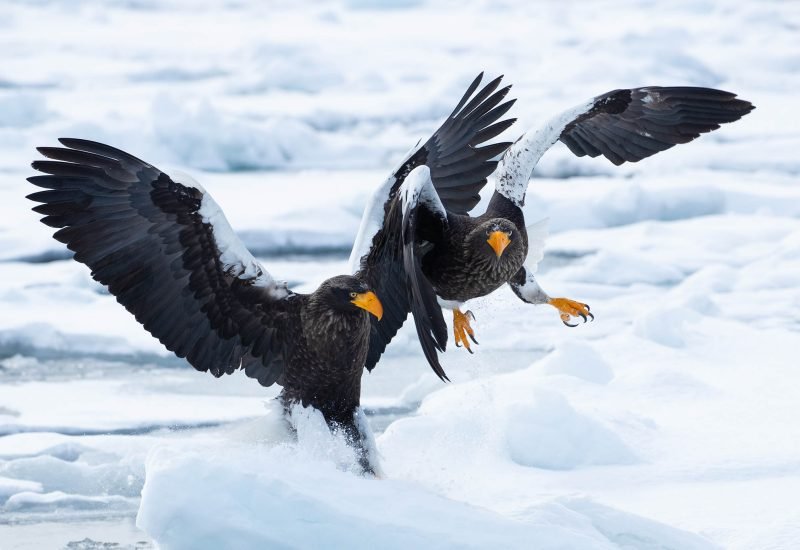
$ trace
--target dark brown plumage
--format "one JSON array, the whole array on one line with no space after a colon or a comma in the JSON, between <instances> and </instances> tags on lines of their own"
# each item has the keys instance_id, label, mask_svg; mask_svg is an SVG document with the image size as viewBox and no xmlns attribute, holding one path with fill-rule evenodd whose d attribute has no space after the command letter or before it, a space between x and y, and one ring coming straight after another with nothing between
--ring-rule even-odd
<instances>
[{"instance_id":1,"label":"dark brown plumage","mask_svg":"<svg viewBox=\"0 0 800 550\"><path fill-rule=\"evenodd\" d=\"M433 299L453 310L456 345L462 344L469 349L469 340L476 341L469 323L469 311L466 315L458 309L462 302L488 294L508 282L519 299L532 304L547 303L557 308L565 325L572 317L593 318L587 305L563 298L550 298L538 285L531 270L525 267L529 244L522 208L529 179L541 155L560 139L575 155L604 156L614 163L635 162L681 143L686 143L729 122L737 120L751 111L754 106L730 93L706 88L670 87L648 87L608 92L558 116L538 131L525 134L506 151L498 166L495 192L484 214L472 219L467 213L476 203L464 201L466 189L453 189L434 178L433 168L426 172L418 165L406 178L394 202L386 206L402 212L402 237L406 280L411 298L426 305L421 315L427 323L417 322L417 332L426 350L425 340L436 342L425 355L436 372L445 380L444 372L433 350L442 351L446 344L446 333L442 335L441 314ZM469 195L474 197L486 181L482 180L469 188Z\"/></svg>"},{"instance_id":2,"label":"dark brown plumage","mask_svg":"<svg viewBox=\"0 0 800 550\"><path fill-rule=\"evenodd\" d=\"M484 214L474 218L467 215L448 213L446 230L442 231L436 224L421 222L417 230L417 238L421 246L427 248L434 246L422 255L422 271L440 298L447 301L464 302L475 297L489 294L504 284L519 270L527 255L527 240L523 218L520 210L498 195ZM510 242L499 256L487 241L493 232L507 234Z\"/></svg>"},{"instance_id":3,"label":"dark brown plumage","mask_svg":"<svg viewBox=\"0 0 800 550\"><path fill-rule=\"evenodd\" d=\"M370 218L370 208L380 213L381 223L372 233L360 234L351 256L351 266L357 275L368 281L384 302L385 315L380 321L373 319L366 367L371 371L411 311L424 354L437 375L446 380L446 375L438 362L437 351L444 351L447 338L446 327L434 290L422 275L416 251L403 246L403 228L409 221L402 211L400 192L408 177L416 168L425 167L436 184L440 198L452 212L465 214L480 201L479 191L486 184L486 177L496 169L497 159L511 143L505 142L482 145L500 134L514 123L514 119L500 120L516 100L503 101L511 86L499 88L502 77L496 78L479 89L483 77L483 72L475 78L450 115L425 143L414 148L393 172L375 196L364 218ZM358 246L362 240L370 245L367 250Z\"/></svg>"},{"instance_id":4,"label":"dark brown plumage","mask_svg":"<svg viewBox=\"0 0 800 550\"><path fill-rule=\"evenodd\" d=\"M240 369L266 387L276 382L283 387L280 397L286 408L295 403L318 408L332 428L342 430L357 450L360 463L366 471L373 471L362 434L354 418L360 403L360 381L368 347L371 313L380 318L382 307L366 282L351 276L337 276L325 281L311 294L295 294L273 279L239 242L213 199L198 186L176 182L158 169L116 148L86 140L60 139L65 148L40 147L39 152L53 160L35 161L32 167L45 174L28 178L31 183L45 189L27 197L42 204L34 207L46 225L60 229L53 236L75 253L75 259L91 268L93 278L103 284L140 323L169 350L186 359L195 368L218 377Z\"/></svg>"},{"instance_id":5,"label":"dark brown plumage","mask_svg":"<svg viewBox=\"0 0 800 550\"><path fill-rule=\"evenodd\" d=\"M754 109L750 102L739 99L732 93L714 89L698 87L667 87L651 86L639 88L614 90L593 99L591 108L568 123L559 136L559 140L566 144L575 155L596 157L602 155L617 166L627 162L636 162L677 145L690 142L703 134L720 128L721 124L734 122Z\"/></svg>"}]
</instances>

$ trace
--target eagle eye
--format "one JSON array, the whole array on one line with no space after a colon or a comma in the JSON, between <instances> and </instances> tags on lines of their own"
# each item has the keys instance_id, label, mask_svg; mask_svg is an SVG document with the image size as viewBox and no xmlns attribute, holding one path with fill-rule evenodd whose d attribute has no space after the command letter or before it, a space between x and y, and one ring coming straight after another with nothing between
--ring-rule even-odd
<instances>
[{"instance_id":1,"label":"eagle eye","mask_svg":"<svg viewBox=\"0 0 800 550\"><path fill-rule=\"evenodd\" d=\"M355 298L357 297L357 293L355 292L350 292L350 296L351 298Z\"/></svg>"}]
</instances>

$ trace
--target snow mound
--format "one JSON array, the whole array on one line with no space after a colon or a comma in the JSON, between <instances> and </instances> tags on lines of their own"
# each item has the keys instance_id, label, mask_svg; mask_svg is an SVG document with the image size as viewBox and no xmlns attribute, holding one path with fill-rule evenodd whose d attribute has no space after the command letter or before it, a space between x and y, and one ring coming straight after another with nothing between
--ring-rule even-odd
<instances>
[{"instance_id":1,"label":"snow mound","mask_svg":"<svg viewBox=\"0 0 800 550\"><path fill-rule=\"evenodd\" d=\"M266 43L256 47L249 54L257 70L249 74L243 74L226 88L233 94L253 95L279 91L286 91L311 94L319 93L340 85L344 82L343 74L325 57L325 52L303 46L291 46Z\"/></svg>"},{"instance_id":2,"label":"snow mound","mask_svg":"<svg viewBox=\"0 0 800 550\"><path fill-rule=\"evenodd\" d=\"M563 269L563 278L567 280L614 285L648 284L652 285L668 285L680 282L684 277L683 273L675 267L650 261L640 256L619 252L603 251L594 255L577 265Z\"/></svg>"},{"instance_id":3,"label":"snow mound","mask_svg":"<svg viewBox=\"0 0 800 550\"><path fill-rule=\"evenodd\" d=\"M103 456L99 452L92 456L87 456L81 461L70 462L48 455L42 455L11 460L0 466L0 475L21 480L36 480L45 491L94 496L101 496L112 493L129 497L137 496L142 484L143 473L141 464L120 462L119 457L113 456Z\"/></svg>"},{"instance_id":4,"label":"snow mound","mask_svg":"<svg viewBox=\"0 0 800 550\"><path fill-rule=\"evenodd\" d=\"M592 412L577 410L559 391L547 389L552 377L541 377L541 366L535 364L527 369L510 374L448 387L429 396L423 401L417 416L396 421L378 438L387 473L428 479L427 464L446 464L452 475L475 468L476 463L489 470L521 466L551 470L569 470L594 465L629 464L637 462L637 457L614 431L607 427L609 421ZM563 352L567 360L551 359L545 365L567 364L581 356L598 366L597 371L587 375L607 379L611 370L589 351L579 346L576 352Z\"/></svg>"},{"instance_id":5,"label":"snow mound","mask_svg":"<svg viewBox=\"0 0 800 550\"><path fill-rule=\"evenodd\" d=\"M243 231L239 233L241 240L254 256L271 256L295 254L320 254L331 253L348 254L352 245L352 235L350 231L340 230L336 227L327 226L325 230L315 230L287 228L279 221L268 230L256 231ZM324 216L331 217L331 212L312 211L296 212L296 215L320 219ZM344 225L340 222L337 226Z\"/></svg>"},{"instance_id":6,"label":"snow mound","mask_svg":"<svg viewBox=\"0 0 800 550\"><path fill-rule=\"evenodd\" d=\"M689 325L696 323L701 318L700 314L693 310L685 307L666 307L652 309L634 320L634 331L636 335L650 340L668 347L679 348L686 346L687 340L691 335L692 331Z\"/></svg>"},{"instance_id":7,"label":"snow mound","mask_svg":"<svg viewBox=\"0 0 800 550\"><path fill-rule=\"evenodd\" d=\"M579 340L570 340L560 345L555 351L537 363L536 367L542 372L549 375L567 375L598 384L606 384L612 380L614 376L613 370L594 349L591 345Z\"/></svg>"},{"instance_id":8,"label":"snow mound","mask_svg":"<svg viewBox=\"0 0 800 550\"><path fill-rule=\"evenodd\" d=\"M0 504L2 504L10 497L18 493L39 493L43 491L42 484L38 482L4 477L0 477Z\"/></svg>"},{"instance_id":9,"label":"snow mound","mask_svg":"<svg viewBox=\"0 0 800 550\"><path fill-rule=\"evenodd\" d=\"M154 136L173 156L173 160L188 167L219 172L289 168L363 166L375 163L383 151L374 144L347 138L335 133L318 130L303 120L287 116L273 115L258 117L230 113L222 110L207 100L187 105L167 95L160 95L152 102Z\"/></svg>"},{"instance_id":10,"label":"snow mound","mask_svg":"<svg viewBox=\"0 0 800 550\"><path fill-rule=\"evenodd\" d=\"M368 479L337 470L331 462L304 456L284 445L272 448L241 446L191 451L161 448L150 455L147 461L147 479L136 524L154 538L161 549L271 548L275 547L390 548L525 548L554 549L573 548L605 550L624 548L651 549L701 549L714 547L700 537L582 499L549 501L529 507L518 519L504 517L487 510L441 497L407 481Z\"/></svg>"},{"instance_id":11,"label":"snow mound","mask_svg":"<svg viewBox=\"0 0 800 550\"><path fill-rule=\"evenodd\" d=\"M30 350L50 350L62 353L75 352L87 354L97 353L112 354L122 354L131 352L131 348L124 339L102 335L87 335L63 332L48 323L37 322L6 330L0 333L0 357L10 357L20 354L31 355Z\"/></svg>"},{"instance_id":12,"label":"snow mound","mask_svg":"<svg viewBox=\"0 0 800 550\"><path fill-rule=\"evenodd\" d=\"M144 481L143 454L120 454L98 450L70 441L65 441L18 454L0 455L0 512L27 514L76 514L118 511L129 513L134 509Z\"/></svg>"},{"instance_id":13,"label":"snow mound","mask_svg":"<svg viewBox=\"0 0 800 550\"><path fill-rule=\"evenodd\" d=\"M397 402L409 407L417 407L423 400L426 396L435 391L441 389L442 385L441 380L431 372L425 372L414 382L405 388L399 398Z\"/></svg>"},{"instance_id":14,"label":"snow mound","mask_svg":"<svg viewBox=\"0 0 800 550\"><path fill-rule=\"evenodd\" d=\"M694 534L684 532L648 519L629 514L613 508L605 506L586 498L565 498L557 501L575 513L591 521L593 527L611 541L615 548L646 550L664 550L674 548L689 550L697 550L717 547L705 539Z\"/></svg>"},{"instance_id":15,"label":"snow mound","mask_svg":"<svg viewBox=\"0 0 800 550\"><path fill-rule=\"evenodd\" d=\"M720 190L706 185L682 186L665 189L652 189L637 183L618 188L601 197L592 207L604 226L611 227L625 225L647 220L670 221L722 213L725 207L725 196Z\"/></svg>"},{"instance_id":16,"label":"snow mound","mask_svg":"<svg viewBox=\"0 0 800 550\"><path fill-rule=\"evenodd\" d=\"M530 185L528 194L530 198L525 208L526 218L532 220L544 216L550 217L550 229L553 234L580 228L597 228L618 227L646 221L674 221L725 213L733 208L727 204L734 192L719 182L717 187L709 185L689 185L690 177L683 180L665 175L657 178L649 175L637 177L636 181L621 181L608 177L577 177L567 186L557 187L557 181L534 179ZM585 163L587 159L574 157L570 154L569 162ZM741 208L749 208L744 203Z\"/></svg>"},{"instance_id":17,"label":"snow mound","mask_svg":"<svg viewBox=\"0 0 800 550\"><path fill-rule=\"evenodd\" d=\"M775 521L770 525L764 528L755 536L735 546L736 549L783 550L796 547L798 539L800 541L800 513L795 509L786 517L781 518Z\"/></svg>"},{"instance_id":18,"label":"snow mound","mask_svg":"<svg viewBox=\"0 0 800 550\"><path fill-rule=\"evenodd\" d=\"M108 496L88 496L67 494L59 491L49 493L21 492L10 497L5 504L5 510L18 512L25 511L63 510L67 509L76 511L99 510L108 511L129 509L131 500L116 495Z\"/></svg>"},{"instance_id":19,"label":"snow mound","mask_svg":"<svg viewBox=\"0 0 800 550\"><path fill-rule=\"evenodd\" d=\"M299 146L318 148L319 142L311 129L298 120L272 120L263 126L244 119L225 115L207 101L194 108L185 106L165 96L161 96L154 103L154 129L157 137L176 157L183 164L197 168L213 171L271 169L291 165Z\"/></svg>"},{"instance_id":20,"label":"snow mound","mask_svg":"<svg viewBox=\"0 0 800 550\"><path fill-rule=\"evenodd\" d=\"M617 435L592 418L577 412L562 395L552 392L537 390L532 404L518 403L510 406L506 432L510 458L519 465L556 470L567 470L590 465L625 464L636 462L636 457Z\"/></svg>"}]
</instances>

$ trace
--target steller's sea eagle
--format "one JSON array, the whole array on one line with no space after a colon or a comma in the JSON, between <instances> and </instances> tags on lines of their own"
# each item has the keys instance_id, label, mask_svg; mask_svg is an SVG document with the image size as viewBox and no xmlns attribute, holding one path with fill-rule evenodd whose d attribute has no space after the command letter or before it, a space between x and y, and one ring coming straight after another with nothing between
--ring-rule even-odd
<instances>
[{"instance_id":1,"label":"steller's sea eagle","mask_svg":"<svg viewBox=\"0 0 800 550\"><path fill-rule=\"evenodd\" d=\"M539 286L534 276L536 265L542 256L544 231L540 223L526 230L522 208L528 182L539 159L557 141L563 141L576 156L604 156L616 165L638 161L739 119L754 108L752 104L724 91L694 87L644 87L611 91L565 112L535 131L527 132L505 151L495 174L495 191L484 214L472 218L468 212L478 203L478 194L490 172L478 172L482 178L466 187L451 183L447 166L430 167L409 162L410 172L400 186L378 190L367 210L383 209L400 219L405 275L413 301L431 302L434 296L440 306L453 310L455 344L470 349L469 339L476 343L470 323L470 312L462 313L460 308L464 301L489 294L507 282L519 299L532 304L549 304L558 309L562 321L569 326L572 318L594 319L588 305L564 298L551 298ZM431 322L423 325L414 314L420 341L434 341L439 352L445 348L447 338L440 311L427 310ZM428 361L444 379L443 372L434 352L423 344ZM372 323L379 326L393 321L386 320Z\"/></svg>"},{"instance_id":2,"label":"steller's sea eagle","mask_svg":"<svg viewBox=\"0 0 800 550\"><path fill-rule=\"evenodd\" d=\"M331 277L310 294L295 293L271 276L238 239L215 200L196 181L172 177L144 161L108 145L80 139L60 138L62 146L37 148L48 160L33 161L32 167L43 174L27 178L31 184L46 189L29 195L44 224L59 229L53 237L75 252L74 259L89 266L92 273L141 324L168 349L186 360L196 369L218 377L240 369L263 385L281 384L280 398L285 408L295 403L319 409L332 429L341 431L357 452L360 465L367 472L375 472L375 459L368 450L367 435L357 417L360 401L361 376L365 365L373 366L388 342L380 322L390 320L392 327L412 309L423 329L430 325L428 311L437 306L434 295L414 295L407 289L399 220L375 215L379 235L365 243L365 261L354 275ZM511 144L475 147L506 129L513 121L496 122L514 102L498 105L508 89L492 94L496 83L465 105L472 88L446 123L393 173L386 182L401 182L414 166L429 166L435 180L449 183L454 192L480 188L497 163L489 162ZM442 159L456 159L442 166Z\"/></svg>"}]
</instances>

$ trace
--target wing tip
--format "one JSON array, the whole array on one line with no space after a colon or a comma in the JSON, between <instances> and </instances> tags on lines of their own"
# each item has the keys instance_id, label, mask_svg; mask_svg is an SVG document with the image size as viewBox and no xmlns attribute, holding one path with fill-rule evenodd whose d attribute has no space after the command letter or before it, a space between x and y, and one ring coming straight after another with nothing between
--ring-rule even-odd
<instances>
[{"instance_id":1,"label":"wing tip","mask_svg":"<svg viewBox=\"0 0 800 550\"><path fill-rule=\"evenodd\" d=\"M98 144L100 143L80 138L64 137L60 137L56 140L63 145L70 148L78 148L77 146L81 144Z\"/></svg>"},{"instance_id":2,"label":"wing tip","mask_svg":"<svg viewBox=\"0 0 800 550\"><path fill-rule=\"evenodd\" d=\"M87 141L77 138L64 137L60 137L56 139L60 144L66 147L73 149L78 149L78 145L82 142Z\"/></svg>"},{"instance_id":3,"label":"wing tip","mask_svg":"<svg viewBox=\"0 0 800 550\"><path fill-rule=\"evenodd\" d=\"M744 116L752 112L756 107L752 102L737 97L733 100L739 108L742 116Z\"/></svg>"},{"instance_id":4,"label":"wing tip","mask_svg":"<svg viewBox=\"0 0 800 550\"><path fill-rule=\"evenodd\" d=\"M493 86L495 87L498 86L504 77L505 76L501 74L488 83L485 87L486 88Z\"/></svg>"}]
</instances>

